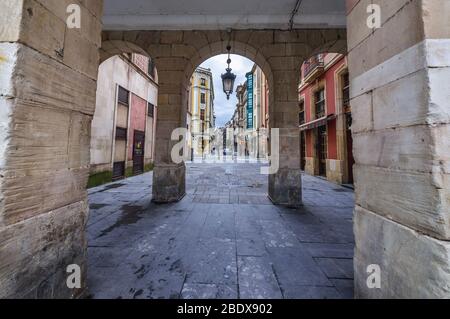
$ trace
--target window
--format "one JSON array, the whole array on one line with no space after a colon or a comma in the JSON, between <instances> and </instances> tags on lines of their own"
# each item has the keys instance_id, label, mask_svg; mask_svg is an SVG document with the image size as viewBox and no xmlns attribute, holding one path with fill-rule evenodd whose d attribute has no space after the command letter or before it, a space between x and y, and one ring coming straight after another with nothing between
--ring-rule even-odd
<instances>
[{"instance_id":1,"label":"window","mask_svg":"<svg viewBox=\"0 0 450 319\"><path fill-rule=\"evenodd\" d=\"M299 111L299 125L301 125L305 123L305 114L304 105L304 101L302 101L300 102Z\"/></svg>"},{"instance_id":2,"label":"window","mask_svg":"<svg viewBox=\"0 0 450 319\"><path fill-rule=\"evenodd\" d=\"M205 110L201 110L200 114L200 118L203 122L205 119Z\"/></svg>"},{"instance_id":3,"label":"window","mask_svg":"<svg viewBox=\"0 0 450 319\"><path fill-rule=\"evenodd\" d=\"M148 103L148 117L154 117L154 105L149 102Z\"/></svg>"},{"instance_id":4,"label":"window","mask_svg":"<svg viewBox=\"0 0 450 319\"><path fill-rule=\"evenodd\" d=\"M206 79L205 78L201 78L201 86L206 86Z\"/></svg>"},{"instance_id":5,"label":"window","mask_svg":"<svg viewBox=\"0 0 450 319\"><path fill-rule=\"evenodd\" d=\"M127 130L126 128L116 127L116 140L126 140L127 138Z\"/></svg>"},{"instance_id":6,"label":"window","mask_svg":"<svg viewBox=\"0 0 450 319\"><path fill-rule=\"evenodd\" d=\"M113 165L113 174L112 179L113 181L116 180L123 178L125 174L125 162L114 162Z\"/></svg>"},{"instance_id":7,"label":"window","mask_svg":"<svg viewBox=\"0 0 450 319\"><path fill-rule=\"evenodd\" d=\"M342 75L342 92L343 104L343 108L344 110L350 106L350 87L349 74L347 71L346 73Z\"/></svg>"},{"instance_id":8,"label":"window","mask_svg":"<svg viewBox=\"0 0 450 319\"><path fill-rule=\"evenodd\" d=\"M129 91L125 89L120 86L119 87L118 98L118 102L124 105L128 106L129 104Z\"/></svg>"},{"instance_id":9,"label":"window","mask_svg":"<svg viewBox=\"0 0 450 319\"><path fill-rule=\"evenodd\" d=\"M315 113L316 119L320 118L325 116L325 90L323 89L321 89L316 92L315 93Z\"/></svg>"},{"instance_id":10,"label":"window","mask_svg":"<svg viewBox=\"0 0 450 319\"><path fill-rule=\"evenodd\" d=\"M206 94L205 93L201 93L201 98L200 96L201 102L200 100L201 104L206 104Z\"/></svg>"}]
</instances>

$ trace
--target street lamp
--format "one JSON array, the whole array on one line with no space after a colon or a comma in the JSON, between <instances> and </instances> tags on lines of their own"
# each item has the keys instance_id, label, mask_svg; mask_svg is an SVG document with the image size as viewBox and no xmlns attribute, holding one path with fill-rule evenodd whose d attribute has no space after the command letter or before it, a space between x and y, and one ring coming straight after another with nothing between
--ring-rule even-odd
<instances>
[{"instance_id":1,"label":"street lamp","mask_svg":"<svg viewBox=\"0 0 450 319\"><path fill-rule=\"evenodd\" d=\"M234 84L236 77L237 76L230 71L232 70L230 67L231 61L230 56L231 46L229 45L227 46L228 56L228 61L227 59L228 68L226 69L226 73L221 75L223 84L223 90L224 92L227 96L227 100L229 100L230 96L233 92L234 88Z\"/></svg>"}]
</instances>

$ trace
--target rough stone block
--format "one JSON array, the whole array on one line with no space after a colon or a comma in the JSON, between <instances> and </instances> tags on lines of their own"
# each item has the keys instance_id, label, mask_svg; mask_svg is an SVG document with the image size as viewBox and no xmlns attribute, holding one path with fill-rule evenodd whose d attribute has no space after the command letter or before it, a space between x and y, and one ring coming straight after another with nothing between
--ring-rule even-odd
<instances>
[{"instance_id":1,"label":"rough stone block","mask_svg":"<svg viewBox=\"0 0 450 319\"><path fill-rule=\"evenodd\" d=\"M351 82L350 95L352 98L369 91L383 86L423 69L426 65L426 56L425 43L422 42L409 48L374 67L369 69L364 66L360 73L355 72L350 64L358 60L356 56L351 57L351 51L349 54L349 65L350 75L352 78ZM362 45L367 45L367 43L363 43Z\"/></svg>"},{"instance_id":2,"label":"rough stone block","mask_svg":"<svg viewBox=\"0 0 450 319\"><path fill-rule=\"evenodd\" d=\"M85 75L94 80L97 80L98 71L98 67L100 59L99 50L99 46L98 46L85 38L75 29L68 29L65 35L64 56L63 62L71 68Z\"/></svg>"},{"instance_id":3,"label":"rough stone block","mask_svg":"<svg viewBox=\"0 0 450 319\"><path fill-rule=\"evenodd\" d=\"M160 39L160 43L163 44L179 44L183 42L183 31L162 31L161 34Z\"/></svg>"},{"instance_id":4,"label":"rough stone block","mask_svg":"<svg viewBox=\"0 0 450 319\"><path fill-rule=\"evenodd\" d=\"M69 135L68 146L69 152L68 156L69 160L69 168L71 169L88 168L90 163L91 130L92 116L76 112L71 113L70 122Z\"/></svg>"},{"instance_id":5,"label":"rough stone block","mask_svg":"<svg viewBox=\"0 0 450 319\"><path fill-rule=\"evenodd\" d=\"M285 57L286 55L286 44L284 43L278 43L276 44L269 44L264 46L260 48L261 53L265 56L268 57Z\"/></svg>"},{"instance_id":6,"label":"rough stone block","mask_svg":"<svg viewBox=\"0 0 450 319\"><path fill-rule=\"evenodd\" d=\"M86 240L84 231L87 220L88 203L84 200L57 209L31 219L6 227L0 227L0 281L0 298L67 298L80 296L86 288L85 250ZM66 283L67 276L66 267L72 264L78 264L82 269L82 290L68 290Z\"/></svg>"},{"instance_id":7,"label":"rough stone block","mask_svg":"<svg viewBox=\"0 0 450 319\"><path fill-rule=\"evenodd\" d=\"M23 9L23 4L24 0L18 0L14 1L6 0L0 0L0 6L3 10L0 10L0 21L2 21L2 26L0 29L0 42L13 42L18 40L20 36L20 29L22 17Z\"/></svg>"},{"instance_id":8,"label":"rough stone block","mask_svg":"<svg viewBox=\"0 0 450 319\"><path fill-rule=\"evenodd\" d=\"M437 117L441 116L437 112L429 113L428 103L427 74L427 70L423 69L422 70L378 88L373 91L373 111L374 129L378 130L390 128L420 124L426 124L428 121L428 117Z\"/></svg>"},{"instance_id":9,"label":"rough stone block","mask_svg":"<svg viewBox=\"0 0 450 319\"><path fill-rule=\"evenodd\" d=\"M373 130L373 115L372 96L372 92L367 93L354 98L351 100L352 110L352 117L353 119L351 129L353 134L361 132L369 131Z\"/></svg>"},{"instance_id":10,"label":"rough stone block","mask_svg":"<svg viewBox=\"0 0 450 319\"><path fill-rule=\"evenodd\" d=\"M427 106L428 106L427 123L429 124L450 123L450 109L449 105L450 97L450 91L448 88L448 82L450 78L450 67L441 67L437 68L428 68L429 87L428 98L429 98ZM448 53L450 57L450 50Z\"/></svg>"},{"instance_id":11,"label":"rough stone block","mask_svg":"<svg viewBox=\"0 0 450 319\"><path fill-rule=\"evenodd\" d=\"M355 165L354 169L356 202L359 206L396 221L411 228L435 237L448 240L450 236L449 199L450 180L449 175L440 172L426 173L414 171L406 171L359 165Z\"/></svg>"},{"instance_id":12,"label":"rough stone block","mask_svg":"<svg viewBox=\"0 0 450 319\"><path fill-rule=\"evenodd\" d=\"M60 54L64 46L64 41L66 26L65 22L61 20L34 0L25 0L24 5L24 11L22 17L20 37L20 42L29 46L40 52L59 60L62 58Z\"/></svg>"},{"instance_id":13,"label":"rough stone block","mask_svg":"<svg viewBox=\"0 0 450 319\"><path fill-rule=\"evenodd\" d=\"M441 171L444 173L450 173L446 168L450 166L450 138L442 138L450 135L449 127L447 125L431 126L421 125L419 126L410 126L402 128L354 134L353 136L354 154L355 159L358 164L381 167L400 170L406 170L424 172L430 173L434 171Z\"/></svg>"},{"instance_id":14,"label":"rough stone block","mask_svg":"<svg viewBox=\"0 0 450 319\"><path fill-rule=\"evenodd\" d=\"M15 92L13 82L13 74L17 61L17 46L13 45L9 43L0 43L0 66L1 70L0 75L0 95L11 97L15 95Z\"/></svg>"},{"instance_id":15,"label":"rough stone block","mask_svg":"<svg viewBox=\"0 0 450 319\"><path fill-rule=\"evenodd\" d=\"M49 107L78 111L88 114L93 114L95 106L96 85L95 81L73 70L62 64L27 47L20 44L4 43L0 45L0 52L7 52L6 57L16 57L14 62L12 62L14 66L20 65L20 68L16 68L11 78L11 92L7 92L8 95L16 97L22 100L32 101L35 105Z\"/></svg>"},{"instance_id":16,"label":"rough stone block","mask_svg":"<svg viewBox=\"0 0 450 319\"><path fill-rule=\"evenodd\" d=\"M368 17L367 8L369 4L371 4L372 0L362 0L358 2L358 3L349 14L347 17L348 35L348 46L349 50L351 50L369 36L373 31L369 28L368 28L366 23Z\"/></svg>"},{"instance_id":17,"label":"rough stone block","mask_svg":"<svg viewBox=\"0 0 450 319\"><path fill-rule=\"evenodd\" d=\"M273 43L274 36L273 31L265 30L256 30L252 32L250 37L248 43L249 44L257 48L261 48L265 45Z\"/></svg>"},{"instance_id":18,"label":"rough stone block","mask_svg":"<svg viewBox=\"0 0 450 319\"><path fill-rule=\"evenodd\" d=\"M450 2L446 0L422 0L422 5L424 24L424 29L426 38L441 39L450 39L450 19L448 19L448 15L450 11Z\"/></svg>"},{"instance_id":19,"label":"rough stone block","mask_svg":"<svg viewBox=\"0 0 450 319\"><path fill-rule=\"evenodd\" d=\"M384 24L382 28L376 29L372 35L368 37L357 46L349 51L349 69L352 78L362 74L389 59L401 53L407 49L424 40L421 24L416 22L421 21L421 16L420 1L409 1L407 5L405 6L389 20ZM390 39L390 46L385 45L386 39Z\"/></svg>"},{"instance_id":20,"label":"rough stone block","mask_svg":"<svg viewBox=\"0 0 450 319\"><path fill-rule=\"evenodd\" d=\"M450 243L446 241L440 241L417 232L409 228L357 206L355 212L354 225L356 244L354 265L355 273L355 294L357 298L450 298ZM381 289L369 289L366 284L368 276L367 267L375 263L381 267Z\"/></svg>"},{"instance_id":21,"label":"rough stone block","mask_svg":"<svg viewBox=\"0 0 450 319\"><path fill-rule=\"evenodd\" d=\"M277 43L287 43L285 44L294 43L306 43L307 36L306 38L307 31L303 30L284 31L280 31L276 30L278 31L274 31L274 42Z\"/></svg>"},{"instance_id":22,"label":"rough stone block","mask_svg":"<svg viewBox=\"0 0 450 319\"><path fill-rule=\"evenodd\" d=\"M186 187L185 174L186 168L184 164L178 165L168 165L156 163L153 173L153 195L152 200L157 203L164 203L175 202L181 200L185 196L186 192Z\"/></svg>"},{"instance_id":23,"label":"rough stone block","mask_svg":"<svg viewBox=\"0 0 450 319\"><path fill-rule=\"evenodd\" d=\"M277 205L281 205L291 207L298 207L302 205L302 194L301 169L290 169L282 168L284 169L279 169L277 173L269 175L269 197L273 203Z\"/></svg>"}]
</instances>

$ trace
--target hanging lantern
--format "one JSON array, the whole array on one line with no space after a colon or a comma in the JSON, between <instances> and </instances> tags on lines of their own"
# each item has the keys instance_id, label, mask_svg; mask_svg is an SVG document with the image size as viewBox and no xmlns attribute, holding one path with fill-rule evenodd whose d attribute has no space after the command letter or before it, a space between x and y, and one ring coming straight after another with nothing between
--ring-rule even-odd
<instances>
[{"instance_id":1,"label":"hanging lantern","mask_svg":"<svg viewBox=\"0 0 450 319\"><path fill-rule=\"evenodd\" d=\"M221 75L223 84L223 90L224 92L227 96L227 100L229 100L231 94L233 93L234 89L234 84L236 77L236 75L231 72L232 70L230 67L231 61L230 56L231 46L229 45L227 46L228 56L228 61L227 59L228 68L226 69L226 73Z\"/></svg>"}]
</instances>

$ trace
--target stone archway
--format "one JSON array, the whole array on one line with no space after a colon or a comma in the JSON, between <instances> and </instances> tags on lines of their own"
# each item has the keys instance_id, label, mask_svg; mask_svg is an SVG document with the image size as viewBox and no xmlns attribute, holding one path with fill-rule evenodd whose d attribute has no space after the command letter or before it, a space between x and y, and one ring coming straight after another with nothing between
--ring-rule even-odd
<instances>
[{"instance_id":1,"label":"stone archway","mask_svg":"<svg viewBox=\"0 0 450 319\"><path fill-rule=\"evenodd\" d=\"M352 88L351 100L355 106L356 193L355 228L356 242L355 273L357 297L449 297L449 258L450 254L448 140L448 90L442 89L442 83L448 83L449 70L448 51L449 28L445 18L449 11L448 0L399 0L385 6L380 29L366 28L368 1L347 0L349 64ZM2 9L2 28L0 32L0 92L1 118L0 135L1 155L0 268L0 297L77 297L84 291L68 289L65 284L67 265L76 263L84 269L86 246L84 231L88 211L85 188L89 163L89 127L94 109L97 71L101 53L102 1L79 1L87 27L72 30L66 26L65 1L30 0L25 2L9 1ZM298 151L291 146L297 144L298 134L292 135L296 108L296 66L319 47L334 52L345 46L345 31L309 29L288 31L262 30L234 30L236 43L248 44L257 50L245 54L255 54L254 61L262 56L272 70L274 111L271 115L271 127L281 127L281 174L271 177L271 194L273 201L294 206L299 203ZM161 148L157 156L159 175L167 177L167 183L155 194L164 201L175 200L184 194L183 182L184 168L171 165L168 154L172 142L167 138L174 127L181 123L182 93L187 64L212 54L212 45L224 40L223 31L121 31L104 33L103 41L123 41L136 45L157 58L162 79L160 103L163 107L159 132ZM367 265L380 265L382 282L380 289L371 289L366 285Z\"/></svg>"},{"instance_id":2,"label":"stone archway","mask_svg":"<svg viewBox=\"0 0 450 319\"><path fill-rule=\"evenodd\" d=\"M185 164L174 164L171 159L171 151L176 142L171 140L171 134L174 129L185 126L184 105L187 105L186 94L189 79L195 67L208 58L221 53L226 53L226 44L231 43L232 52L251 59L262 68L269 80L270 92L270 128L280 128L280 140L279 169L276 174L269 175L269 196L274 203L295 207L301 206L301 181L300 160L298 128L296 108L298 98L297 91L299 72L302 62L315 51L333 50L338 51L345 49L346 35L344 30L298 30L288 31L266 30L234 30L230 32L217 30L209 31L152 31L104 32L103 39L108 42L121 41L144 48L153 59L159 72L159 108L156 138L155 164L153 190L153 200L159 202L177 201L185 195Z\"/></svg>"}]
</instances>

